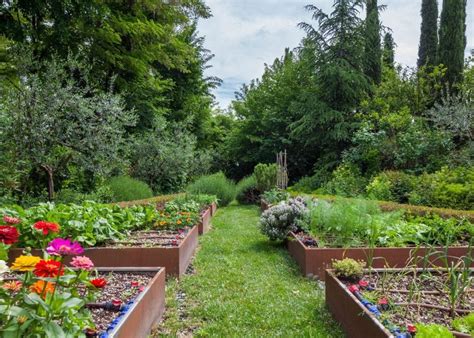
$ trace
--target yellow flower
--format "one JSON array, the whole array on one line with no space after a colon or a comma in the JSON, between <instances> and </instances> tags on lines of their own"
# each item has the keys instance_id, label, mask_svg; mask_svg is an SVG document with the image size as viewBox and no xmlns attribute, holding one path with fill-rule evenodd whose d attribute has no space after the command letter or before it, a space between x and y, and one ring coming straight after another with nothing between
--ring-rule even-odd
<instances>
[{"instance_id":1,"label":"yellow flower","mask_svg":"<svg viewBox=\"0 0 474 338\"><path fill-rule=\"evenodd\" d=\"M22 255L17 258L14 262L11 267L11 270L16 271L33 271L36 265L41 259L40 257L34 256L28 256Z\"/></svg>"},{"instance_id":2,"label":"yellow flower","mask_svg":"<svg viewBox=\"0 0 474 338\"><path fill-rule=\"evenodd\" d=\"M25 316L21 315L17 317L17 323L21 325L21 324L25 323L28 318Z\"/></svg>"},{"instance_id":3,"label":"yellow flower","mask_svg":"<svg viewBox=\"0 0 474 338\"><path fill-rule=\"evenodd\" d=\"M176 224L180 225L181 223L182 225L182 221L181 220L177 220Z\"/></svg>"}]
</instances>

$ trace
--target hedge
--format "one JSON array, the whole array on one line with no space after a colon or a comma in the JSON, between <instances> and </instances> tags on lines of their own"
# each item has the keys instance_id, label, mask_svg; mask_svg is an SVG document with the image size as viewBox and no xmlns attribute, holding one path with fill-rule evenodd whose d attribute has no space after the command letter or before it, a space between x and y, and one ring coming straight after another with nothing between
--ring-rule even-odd
<instances>
[{"instance_id":1,"label":"hedge","mask_svg":"<svg viewBox=\"0 0 474 338\"><path fill-rule=\"evenodd\" d=\"M132 201L114 203L112 204L117 205L123 208L132 206L137 205L159 204L160 203L168 202L182 196L184 196L184 193L178 193L176 194L162 195L154 197L147 199Z\"/></svg>"},{"instance_id":2,"label":"hedge","mask_svg":"<svg viewBox=\"0 0 474 338\"><path fill-rule=\"evenodd\" d=\"M462 218L474 223L474 210L461 210L442 208L438 208L412 205L408 204L402 204L394 202L384 201L376 201L381 209L381 210L385 211L404 210L409 213L415 215L423 216L427 214L436 214L443 218ZM355 198L347 198L338 196L330 195L324 195L312 194L300 193L293 191L289 192L293 196L307 196L328 201L330 202L336 199L355 200Z\"/></svg>"}]
</instances>

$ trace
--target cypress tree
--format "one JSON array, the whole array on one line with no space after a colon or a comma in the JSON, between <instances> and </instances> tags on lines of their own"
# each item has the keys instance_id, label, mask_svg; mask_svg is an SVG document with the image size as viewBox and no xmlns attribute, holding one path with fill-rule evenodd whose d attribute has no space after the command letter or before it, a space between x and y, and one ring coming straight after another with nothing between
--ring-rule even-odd
<instances>
[{"instance_id":1,"label":"cypress tree","mask_svg":"<svg viewBox=\"0 0 474 338\"><path fill-rule=\"evenodd\" d=\"M445 82L449 89L453 89L454 85L460 83L463 77L464 59L464 53L466 45L466 8L467 0L443 0L443 6L441 16L439 34L438 62L447 68L445 78Z\"/></svg>"},{"instance_id":2,"label":"cypress tree","mask_svg":"<svg viewBox=\"0 0 474 338\"><path fill-rule=\"evenodd\" d=\"M422 18L421 29L421 33L418 54L418 59L417 63L418 67L427 66L432 66L436 65L437 58L438 38L438 0L422 0L421 16Z\"/></svg>"},{"instance_id":3,"label":"cypress tree","mask_svg":"<svg viewBox=\"0 0 474 338\"><path fill-rule=\"evenodd\" d=\"M381 70L382 54L380 32L380 27L379 10L377 0L367 0L366 7L366 26L365 49L365 74L375 82L373 83L380 84L381 80Z\"/></svg>"},{"instance_id":4,"label":"cypress tree","mask_svg":"<svg viewBox=\"0 0 474 338\"><path fill-rule=\"evenodd\" d=\"M395 56L395 43L391 33L387 32L384 37L383 54L382 59L383 57L383 64L387 67L391 69L394 69Z\"/></svg>"}]
</instances>

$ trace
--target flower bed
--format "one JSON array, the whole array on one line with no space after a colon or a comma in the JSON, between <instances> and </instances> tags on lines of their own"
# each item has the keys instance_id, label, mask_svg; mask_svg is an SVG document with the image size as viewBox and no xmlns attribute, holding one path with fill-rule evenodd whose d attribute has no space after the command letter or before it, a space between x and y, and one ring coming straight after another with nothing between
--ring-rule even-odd
<instances>
[{"instance_id":1,"label":"flower bed","mask_svg":"<svg viewBox=\"0 0 474 338\"><path fill-rule=\"evenodd\" d=\"M290 254L296 261L304 275L310 277L316 277L323 281L326 277L325 270L331 267L333 260L347 258L351 258L361 260L367 260L369 256L374 258L372 267L377 268L389 267L394 268L400 268L404 267L411 262L414 257L424 257L431 252L443 252L446 248L437 247L433 248L397 247L386 248L382 247L370 248L366 247L354 248L325 248L313 247L305 245L302 236L291 232L287 243L287 247ZM452 261L457 258L465 256L469 251L469 247L464 246L460 247L449 247L448 252L449 256L448 260ZM430 260L433 264L444 265L443 261L433 256ZM305 240L313 240L310 236Z\"/></svg>"},{"instance_id":2,"label":"flower bed","mask_svg":"<svg viewBox=\"0 0 474 338\"><path fill-rule=\"evenodd\" d=\"M41 255L21 255L8 265L0 259L0 331L13 336L64 337L68 336L111 337L147 337L153 327L163 314L165 297L165 270L159 267L147 268L106 268L97 270L93 261L88 256L84 256L85 251L78 242L62 238L55 238L48 243Z\"/></svg>"},{"instance_id":3,"label":"flower bed","mask_svg":"<svg viewBox=\"0 0 474 338\"><path fill-rule=\"evenodd\" d=\"M108 247L103 247L85 248L85 254L94 261L95 265L99 267L162 267L166 268L166 274L174 276L181 277L185 272L190 263L198 244L198 229L195 225L185 233L182 239L167 239L168 244L160 246L149 246L154 244L149 243L144 247L143 243L123 242L110 243ZM19 248L10 248L9 259L11 261L22 254L23 249ZM40 254L41 250L33 250L33 254ZM173 240L177 240L175 245Z\"/></svg>"},{"instance_id":4,"label":"flower bed","mask_svg":"<svg viewBox=\"0 0 474 338\"><path fill-rule=\"evenodd\" d=\"M471 290L473 283L472 274L474 270L464 270L462 268L456 271L452 270L406 269L375 270L367 271L362 279L354 279L338 278L333 270L326 270L326 303L333 316L341 325L348 337L375 337L413 337L417 332L424 337L472 337L468 332L474 328L462 323L467 319L462 317L471 313L474 309L474 295ZM465 272L468 277L465 283L458 283L457 287L463 287L464 291L451 301L449 295L453 293L453 288L450 283L453 276L462 276ZM451 313L453 307L455 313Z\"/></svg>"}]
</instances>

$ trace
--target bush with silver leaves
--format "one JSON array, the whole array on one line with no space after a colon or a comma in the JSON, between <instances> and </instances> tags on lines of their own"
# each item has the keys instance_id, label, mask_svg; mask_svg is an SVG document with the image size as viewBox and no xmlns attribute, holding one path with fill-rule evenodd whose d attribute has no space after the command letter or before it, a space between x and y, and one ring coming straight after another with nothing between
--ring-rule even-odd
<instances>
[{"instance_id":1,"label":"bush with silver leaves","mask_svg":"<svg viewBox=\"0 0 474 338\"><path fill-rule=\"evenodd\" d=\"M299 229L301 221L308 216L309 211L302 198L295 198L287 201L283 201L276 205L275 205L263 212L260 219L260 229L262 233L269 237L270 240L284 240L290 231L295 231Z\"/></svg>"}]
</instances>

